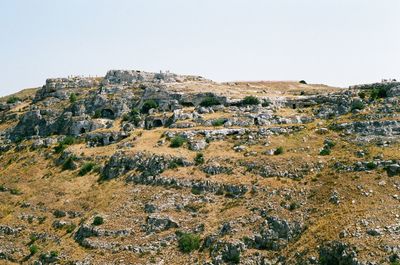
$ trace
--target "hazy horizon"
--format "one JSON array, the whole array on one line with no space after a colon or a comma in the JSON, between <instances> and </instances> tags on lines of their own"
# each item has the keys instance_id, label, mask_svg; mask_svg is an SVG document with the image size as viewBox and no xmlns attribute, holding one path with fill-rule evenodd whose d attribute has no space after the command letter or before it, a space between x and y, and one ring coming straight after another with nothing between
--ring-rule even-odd
<instances>
[{"instance_id":1,"label":"hazy horizon","mask_svg":"<svg viewBox=\"0 0 400 265\"><path fill-rule=\"evenodd\" d=\"M216 81L291 80L304 80L308 82L344 87L354 84L376 82L384 78L400 78L400 15L400 1L392 0L371 1L355 0L284 0L280 1L264 0L202 0L172 0L168 1L156 0L141 1L116 0L56 1L46 0L38 1L19 0L0 2L0 24L3 40L0 44L0 97L26 88L42 86L46 78L65 77L71 75L104 76L109 69L126 69L158 72L168 70L175 73L200 75Z\"/></svg>"}]
</instances>

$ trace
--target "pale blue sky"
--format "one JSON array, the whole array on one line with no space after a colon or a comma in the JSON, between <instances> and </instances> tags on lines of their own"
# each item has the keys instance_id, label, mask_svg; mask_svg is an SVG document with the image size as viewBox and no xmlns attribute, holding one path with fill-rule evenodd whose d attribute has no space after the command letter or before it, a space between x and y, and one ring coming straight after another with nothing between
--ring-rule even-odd
<instances>
[{"instance_id":1,"label":"pale blue sky","mask_svg":"<svg viewBox=\"0 0 400 265\"><path fill-rule=\"evenodd\" d=\"M219 81L242 80L295 80L304 79L310 82L344 86L356 83L378 81L382 78L400 78L400 0L162 0L0 0L0 96L25 88L43 85L47 77L60 77L77 74L102 76L110 69L137 69L151 71L168 70L179 73L198 74Z\"/></svg>"}]
</instances>

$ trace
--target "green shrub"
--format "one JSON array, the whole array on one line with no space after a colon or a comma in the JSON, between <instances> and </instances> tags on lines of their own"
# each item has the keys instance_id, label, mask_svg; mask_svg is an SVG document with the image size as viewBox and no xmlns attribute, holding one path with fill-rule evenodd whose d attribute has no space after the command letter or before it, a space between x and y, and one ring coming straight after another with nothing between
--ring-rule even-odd
<instances>
[{"instance_id":1,"label":"green shrub","mask_svg":"<svg viewBox=\"0 0 400 265\"><path fill-rule=\"evenodd\" d=\"M64 151L69 145L72 145L76 142L75 137L71 136L68 136L64 138L54 149L56 153L60 153Z\"/></svg>"},{"instance_id":2,"label":"green shrub","mask_svg":"<svg viewBox=\"0 0 400 265\"><path fill-rule=\"evenodd\" d=\"M83 176L92 171L96 165L96 164L92 162L88 162L84 164L81 168L78 174L80 175L78 176Z\"/></svg>"},{"instance_id":3,"label":"green shrub","mask_svg":"<svg viewBox=\"0 0 400 265\"><path fill-rule=\"evenodd\" d=\"M11 190L10 188L10 193L13 195L20 195L23 193L17 188L12 188Z\"/></svg>"},{"instance_id":4,"label":"green shrub","mask_svg":"<svg viewBox=\"0 0 400 265\"><path fill-rule=\"evenodd\" d=\"M282 146L278 147L274 152L274 155L279 155L284 153L284 148Z\"/></svg>"},{"instance_id":5,"label":"green shrub","mask_svg":"<svg viewBox=\"0 0 400 265\"><path fill-rule=\"evenodd\" d=\"M125 121L132 122L136 127L141 120L141 117L139 109L135 108L133 108L130 112L130 113L124 115L122 119Z\"/></svg>"},{"instance_id":6,"label":"green shrub","mask_svg":"<svg viewBox=\"0 0 400 265\"><path fill-rule=\"evenodd\" d=\"M299 83L302 84L306 84L308 83L304 80L300 80Z\"/></svg>"},{"instance_id":7,"label":"green shrub","mask_svg":"<svg viewBox=\"0 0 400 265\"><path fill-rule=\"evenodd\" d=\"M76 225L72 223L72 224L67 225L65 228L66 228L66 232L69 233L71 233L75 230L76 226Z\"/></svg>"},{"instance_id":8,"label":"green shrub","mask_svg":"<svg viewBox=\"0 0 400 265\"><path fill-rule=\"evenodd\" d=\"M141 112L145 114L147 114L148 113L150 109L154 109L158 107L158 103L156 101L149 99L151 100L148 100L144 101L142 108L141 107Z\"/></svg>"},{"instance_id":9,"label":"green shrub","mask_svg":"<svg viewBox=\"0 0 400 265\"><path fill-rule=\"evenodd\" d=\"M359 100L355 101L353 101L351 108L353 110L361 110L365 108L365 106L364 102L363 102Z\"/></svg>"},{"instance_id":10,"label":"green shrub","mask_svg":"<svg viewBox=\"0 0 400 265\"><path fill-rule=\"evenodd\" d=\"M61 218L66 216L66 213L64 211L60 210L56 209L58 210L56 210L53 212L53 216L57 218Z\"/></svg>"},{"instance_id":11,"label":"green shrub","mask_svg":"<svg viewBox=\"0 0 400 265\"><path fill-rule=\"evenodd\" d=\"M21 99L15 96L12 96L8 98L6 102L8 104L13 104L19 101L21 101Z\"/></svg>"},{"instance_id":12,"label":"green shrub","mask_svg":"<svg viewBox=\"0 0 400 265\"><path fill-rule=\"evenodd\" d=\"M100 216L96 216L93 221L92 224L93 225L98 226L103 224L104 223L104 219Z\"/></svg>"},{"instance_id":13,"label":"green shrub","mask_svg":"<svg viewBox=\"0 0 400 265\"><path fill-rule=\"evenodd\" d=\"M186 139L184 137L180 136L176 136L171 139L170 147L175 148L181 147L186 141Z\"/></svg>"},{"instance_id":14,"label":"green shrub","mask_svg":"<svg viewBox=\"0 0 400 265\"><path fill-rule=\"evenodd\" d=\"M331 151L330 149L326 148L325 148L321 150L319 154L323 156L330 155Z\"/></svg>"},{"instance_id":15,"label":"green shrub","mask_svg":"<svg viewBox=\"0 0 400 265\"><path fill-rule=\"evenodd\" d=\"M76 159L76 157L75 156L71 156L67 158L64 162L62 166L62 170L72 170L76 169L76 166L74 162Z\"/></svg>"},{"instance_id":16,"label":"green shrub","mask_svg":"<svg viewBox=\"0 0 400 265\"><path fill-rule=\"evenodd\" d=\"M195 158L194 160L196 165L200 165L204 163L205 161L203 153L197 153Z\"/></svg>"},{"instance_id":17,"label":"green shrub","mask_svg":"<svg viewBox=\"0 0 400 265\"><path fill-rule=\"evenodd\" d=\"M63 139L62 144L68 145L71 145L75 143L75 137L71 136L67 136Z\"/></svg>"},{"instance_id":18,"label":"green shrub","mask_svg":"<svg viewBox=\"0 0 400 265\"><path fill-rule=\"evenodd\" d=\"M329 149L334 147L336 144L337 143L332 140L326 139L324 142L325 148Z\"/></svg>"},{"instance_id":19,"label":"green shrub","mask_svg":"<svg viewBox=\"0 0 400 265\"><path fill-rule=\"evenodd\" d=\"M358 95L361 99L365 99L366 97L366 93L363 91L362 91L358 93Z\"/></svg>"},{"instance_id":20,"label":"green shrub","mask_svg":"<svg viewBox=\"0 0 400 265\"><path fill-rule=\"evenodd\" d=\"M221 104L219 100L213 96L209 96L205 98L201 101L200 106L207 107L208 107L216 105L220 105Z\"/></svg>"},{"instance_id":21,"label":"green shrub","mask_svg":"<svg viewBox=\"0 0 400 265\"><path fill-rule=\"evenodd\" d=\"M32 246L31 244L29 248L30 254L31 256L35 255L39 250L38 246L34 244L32 244Z\"/></svg>"},{"instance_id":22,"label":"green shrub","mask_svg":"<svg viewBox=\"0 0 400 265\"><path fill-rule=\"evenodd\" d=\"M97 119L101 117L101 111L102 110L99 109L95 110L93 117L93 118Z\"/></svg>"},{"instance_id":23,"label":"green shrub","mask_svg":"<svg viewBox=\"0 0 400 265\"><path fill-rule=\"evenodd\" d=\"M50 251L50 257L55 258L59 256L58 252L56 251Z\"/></svg>"},{"instance_id":24,"label":"green shrub","mask_svg":"<svg viewBox=\"0 0 400 265\"><path fill-rule=\"evenodd\" d=\"M375 162L371 161L366 164L367 169L371 170L377 168L377 164Z\"/></svg>"},{"instance_id":25,"label":"green shrub","mask_svg":"<svg viewBox=\"0 0 400 265\"><path fill-rule=\"evenodd\" d=\"M242 106L243 105L256 105L260 104L260 100L256 97L252 96L247 96L240 102Z\"/></svg>"},{"instance_id":26,"label":"green shrub","mask_svg":"<svg viewBox=\"0 0 400 265\"><path fill-rule=\"evenodd\" d=\"M296 209L300 208L300 204L296 202L291 202L289 206L289 210L292 211Z\"/></svg>"},{"instance_id":27,"label":"green shrub","mask_svg":"<svg viewBox=\"0 0 400 265\"><path fill-rule=\"evenodd\" d=\"M7 190L5 186L2 184L0 186L0 192L5 192Z\"/></svg>"},{"instance_id":28,"label":"green shrub","mask_svg":"<svg viewBox=\"0 0 400 265\"><path fill-rule=\"evenodd\" d=\"M75 93L71 93L69 97L70 104L71 103L75 103L77 100L77 95Z\"/></svg>"},{"instance_id":29,"label":"green shrub","mask_svg":"<svg viewBox=\"0 0 400 265\"><path fill-rule=\"evenodd\" d=\"M225 119L221 118L217 119L216 119L212 121L212 125L216 127L218 126L222 126L226 121Z\"/></svg>"},{"instance_id":30,"label":"green shrub","mask_svg":"<svg viewBox=\"0 0 400 265\"><path fill-rule=\"evenodd\" d=\"M183 233L179 235L178 241L178 245L180 250L185 253L189 253L200 248L200 236L198 235L193 234L189 233Z\"/></svg>"},{"instance_id":31,"label":"green shrub","mask_svg":"<svg viewBox=\"0 0 400 265\"><path fill-rule=\"evenodd\" d=\"M233 254L228 255L230 256L225 256L223 257L224 261L232 264L239 264L240 262L240 252L237 252Z\"/></svg>"}]
</instances>

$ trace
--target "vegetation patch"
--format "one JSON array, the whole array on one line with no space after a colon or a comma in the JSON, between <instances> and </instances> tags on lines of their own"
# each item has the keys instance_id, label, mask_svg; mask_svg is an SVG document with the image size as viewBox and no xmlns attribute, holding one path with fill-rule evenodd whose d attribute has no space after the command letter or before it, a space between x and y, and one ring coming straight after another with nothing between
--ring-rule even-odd
<instances>
[{"instance_id":1,"label":"vegetation patch","mask_svg":"<svg viewBox=\"0 0 400 265\"><path fill-rule=\"evenodd\" d=\"M189 233L184 233L178 232L178 245L180 250L184 253L189 253L200 248L200 240L201 242L200 236L195 234Z\"/></svg>"},{"instance_id":2,"label":"vegetation patch","mask_svg":"<svg viewBox=\"0 0 400 265\"><path fill-rule=\"evenodd\" d=\"M176 136L171 139L170 147L174 148L178 148L182 146L187 140L184 137L180 136Z\"/></svg>"},{"instance_id":3,"label":"vegetation patch","mask_svg":"<svg viewBox=\"0 0 400 265\"><path fill-rule=\"evenodd\" d=\"M221 102L216 98L212 96L208 96L210 97L207 97L201 101L200 106L205 107L209 107L217 105L221 105Z\"/></svg>"}]
</instances>

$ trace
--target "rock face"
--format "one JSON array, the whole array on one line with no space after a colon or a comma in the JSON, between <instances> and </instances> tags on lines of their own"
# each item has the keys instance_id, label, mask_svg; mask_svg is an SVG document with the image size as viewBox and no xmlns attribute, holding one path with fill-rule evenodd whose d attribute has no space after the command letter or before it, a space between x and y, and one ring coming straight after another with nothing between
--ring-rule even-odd
<instances>
[{"instance_id":1,"label":"rock face","mask_svg":"<svg viewBox=\"0 0 400 265\"><path fill-rule=\"evenodd\" d=\"M148 217L146 221L146 226L145 228L147 233L164 231L172 228L176 228L179 227L178 223L172 219L168 217L156 215L152 215Z\"/></svg>"},{"instance_id":2,"label":"rock face","mask_svg":"<svg viewBox=\"0 0 400 265\"><path fill-rule=\"evenodd\" d=\"M138 153L131 156L126 155L123 153L117 153L112 156L106 165L102 173L102 178L105 180L114 178L124 174L131 170L135 170L141 173L142 176L157 176L165 170L172 167L179 166L186 166L190 164L190 163L181 158L177 158L169 156L162 156L152 155L144 153Z\"/></svg>"},{"instance_id":3,"label":"rock face","mask_svg":"<svg viewBox=\"0 0 400 265\"><path fill-rule=\"evenodd\" d=\"M49 97L53 97L62 100L68 99L69 95L74 92L70 91L75 90L81 88L90 88L95 87L99 85L99 81L95 78L75 77L69 78L57 78L47 79L45 84L36 94L34 101L39 101Z\"/></svg>"},{"instance_id":4,"label":"rock face","mask_svg":"<svg viewBox=\"0 0 400 265\"><path fill-rule=\"evenodd\" d=\"M332 241L327 243L320 248L319 255L319 261L321 265L339 264L348 265L362 265L362 263L357 260L357 256L355 248L348 245L344 243L336 241Z\"/></svg>"},{"instance_id":5,"label":"rock face","mask_svg":"<svg viewBox=\"0 0 400 265\"><path fill-rule=\"evenodd\" d=\"M204 80L204 78L197 76L189 76L179 75L167 72L163 73L162 72L158 73L153 73L140 71L130 70L111 70L107 72L107 73L103 81L103 85L129 85L137 83L142 83L151 82L149 83L158 82L167 82L165 83L174 82L183 82L191 80L192 81L198 80L199 81Z\"/></svg>"},{"instance_id":6,"label":"rock face","mask_svg":"<svg viewBox=\"0 0 400 265\"><path fill-rule=\"evenodd\" d=\"M260 227L260 232L248 241L249 246L257 249L278 250L287 245L291 241L301 234L304 229L300 223L296 222L290 223L286 220L275 217L267 217L267 221Z\"/></svg>"}]
</instances>

